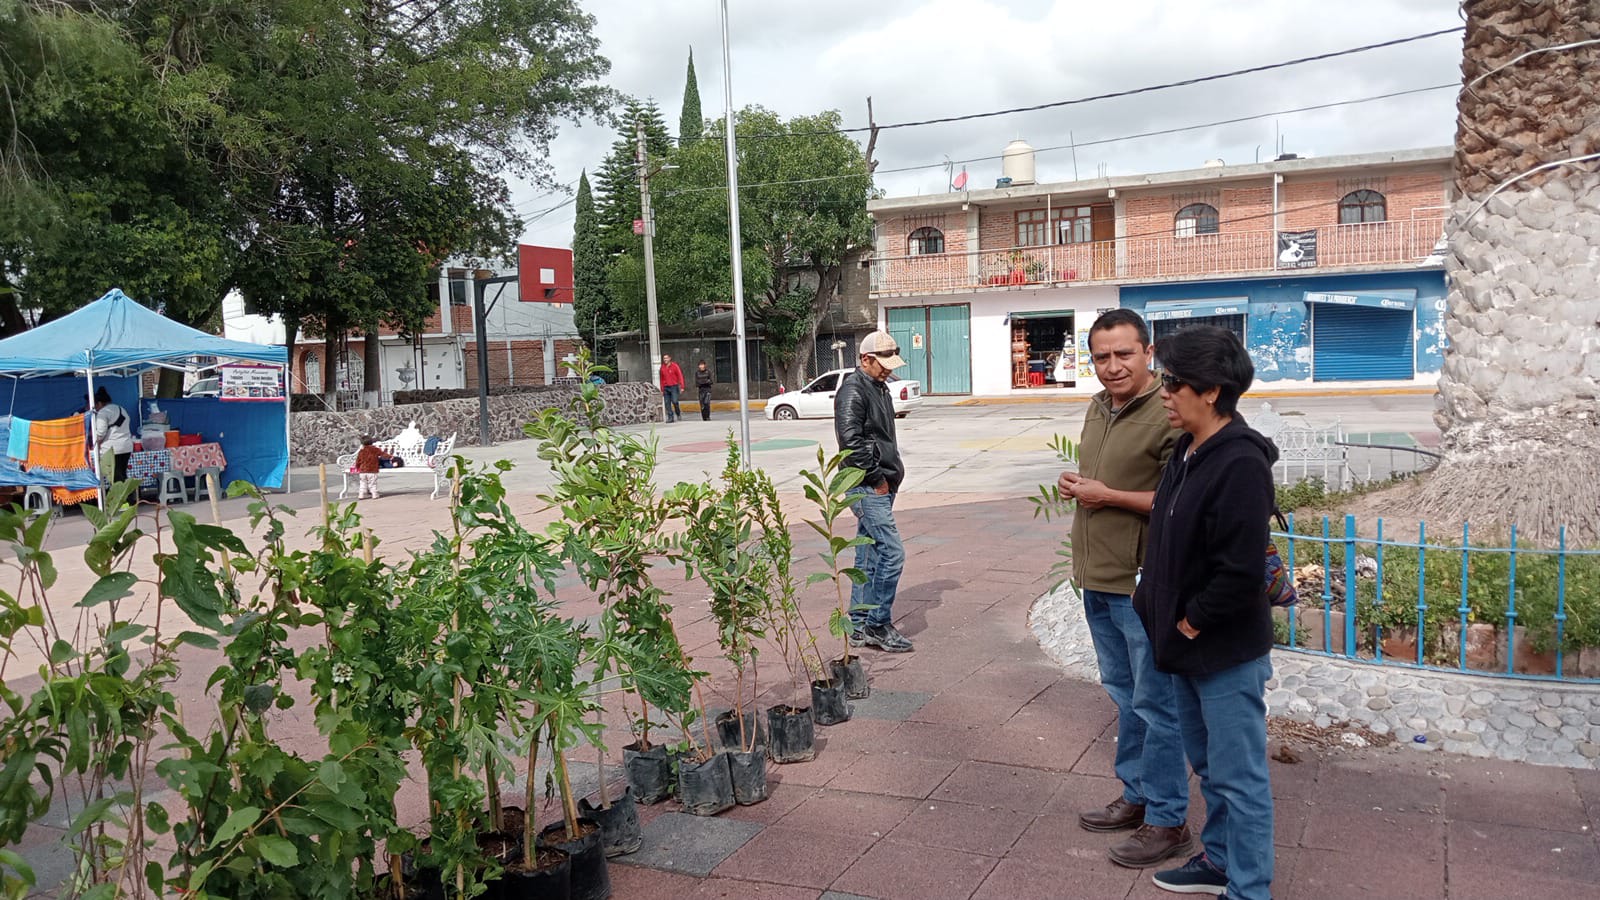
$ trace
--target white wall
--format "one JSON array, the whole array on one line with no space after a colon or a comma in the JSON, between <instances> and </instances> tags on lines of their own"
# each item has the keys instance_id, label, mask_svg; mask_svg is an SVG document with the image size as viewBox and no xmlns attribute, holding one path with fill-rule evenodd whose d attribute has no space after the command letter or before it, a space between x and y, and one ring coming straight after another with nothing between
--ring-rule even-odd
<instances>
[{"instance_id":1,"label":"white wall","mask_svg":"<svg viewBox=\"0 0 1600 900\"><path fill-rule=\"evenodd\" d=\"M1081 335L1086 333L1101 309L1119 307L1118 290L1115 286L1096 285L1079 287L1007 291L989 291L964 296L907 298L881 303L882 308L965 302L969 304L972 363L972 393L978 396L1017 395L1040 391L1090 395L1101 388L1092 375L1080 375L1074 388L1016 389L1011 386L1011 326L1007 321L1008 313L1050 310L1070 310L1074 312L1074 327ZM888 321L885 313L880 322Z\"/></svg>"}]
</instances>

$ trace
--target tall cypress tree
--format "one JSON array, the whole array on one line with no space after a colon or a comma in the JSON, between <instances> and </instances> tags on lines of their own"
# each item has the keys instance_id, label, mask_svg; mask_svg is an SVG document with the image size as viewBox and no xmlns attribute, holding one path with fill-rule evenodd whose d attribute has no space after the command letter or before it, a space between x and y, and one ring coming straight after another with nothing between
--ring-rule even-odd
<instances>
[{"instance_id":1,"label":"tall cypress tree","mask_svg":"<svg viewBox=\"0 0 1600 900\"><path fill-rule=\"evenodd\" d=\"M575 231L572 245L574 273L574 312L575 324L590 348L593 361L614 368L616 360L615 342L600 340L597 336L620 331L625 325L612 300L608 284L608 258L602 242L595 203L586 171L580 175L575 206Z\"/></svg>"},{"instance_id":2,"label":"tall cypress tree","mask_svg":"<svg viewBox=\"0 0 1600 900\"><path fill-rule=\"evenodd\" d=\"M681 110L679 132L679 146L688 146L702 137L704 125L700 97L691 48L688 59L686 81Z\"/></svg>"}]
</instances>

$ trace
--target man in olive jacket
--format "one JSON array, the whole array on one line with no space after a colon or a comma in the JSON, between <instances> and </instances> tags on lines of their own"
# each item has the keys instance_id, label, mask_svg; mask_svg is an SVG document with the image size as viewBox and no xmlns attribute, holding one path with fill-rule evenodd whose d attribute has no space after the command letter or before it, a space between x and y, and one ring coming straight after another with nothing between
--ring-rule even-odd
<instances>
[{"instance_id":1,"label":"man in olive jacket","mask_svg":"<svg viewBox=\"0 0 1600 900\"><path fill-rule=\"evenodd\" d=\"M1169 425L1159 397L1159 384L1151 370L1152 350L1145 321L1132 310L1118 309L1101 315L1090 328L1089 348L1096 375L1105 389L1094 397L1087 412L1079 452L1079 470L1062 473L1057 484L1062 494L1077 501L1072 530L1073 579L1081 592L1103 684L1118 710L1118 739L1114 769L1123 786L1123 794L1103 809L1081 814L1080 825L1089 831L1106 832L1135 829L1131 836L1110 848L1107 855L1118 865L1142 869L1191 851L1194 843L1187 827L1187 774L1171 676L1157 671L1149 639L1130 601L1143 558L1149 514L1161 474L1180 433Z\"/></svg>"}]
</instances>

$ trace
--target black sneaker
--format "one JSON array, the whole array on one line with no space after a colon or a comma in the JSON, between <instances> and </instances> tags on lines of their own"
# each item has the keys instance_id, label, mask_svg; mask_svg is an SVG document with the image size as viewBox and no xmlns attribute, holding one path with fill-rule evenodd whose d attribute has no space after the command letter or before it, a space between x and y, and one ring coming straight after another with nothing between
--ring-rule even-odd
<instances>
[{"instance_id":1,"label":"black sneaker","mask_svg":"<svg viewBox=\"0 0 1600 900\"><path fill-rule=\"evenodd\" d=\"M914 648L911 642L897 631L892 625L884 625L880 626L868 625L859 631L862 635L862 645L879 649L886 652L895 653L911 652Z\"/></svg>"},{"instance_id":2,"label":"black sneaker","mask_svg":"<svg viewBox=\"0 0 1600 900\"><path fill-rule=\"evenodd\" d=\"M1207 860L1203 852L1190 858L1182 867L1156 872L1152 878L1155 885L1169 892L1218 896L1225 895L1228 880L1226 875Z\"/></svg>"},{"instance_id":3,"label":"black sneaker","mask_svg":"<svg viewBox=\"0 0 1600 900\"><path fill-rule=\"evenodd\" d=\"M848 635L848 640L850 647L857 648L864 646L866 642L864 631L864 626L858 623L852 623L851 629Z\"/></svg>"}]
</instances>

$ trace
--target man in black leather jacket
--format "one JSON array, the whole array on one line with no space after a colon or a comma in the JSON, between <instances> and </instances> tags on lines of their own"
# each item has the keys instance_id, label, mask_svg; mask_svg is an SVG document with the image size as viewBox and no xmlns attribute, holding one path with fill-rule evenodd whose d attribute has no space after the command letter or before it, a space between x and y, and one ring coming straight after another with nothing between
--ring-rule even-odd
<instances>
[{"instance_id":1,"label":"man in black leather jacket","mask_svg":"<svg viewBox=\"0 0 1600 900\"><path fill-rule=\"evenodd\" d=\"M905 366L894 337L880 330L866 336L860 344L859 368L843 377L834 398L836 435L840 449L850 451L846 464L865 473L862 484L850 492L858 522L858 537L869 537L873 543L857 546L855 565L866 577L864 583L852 585L850 616L853 624L850 645L872 647L889 652L910 652L913 644L893 627L892 607L905 560L904 548L893 517L893 502L906 473L896 444L894 407L886 382L893 369Z\"/></svg>"}]
</instances>

